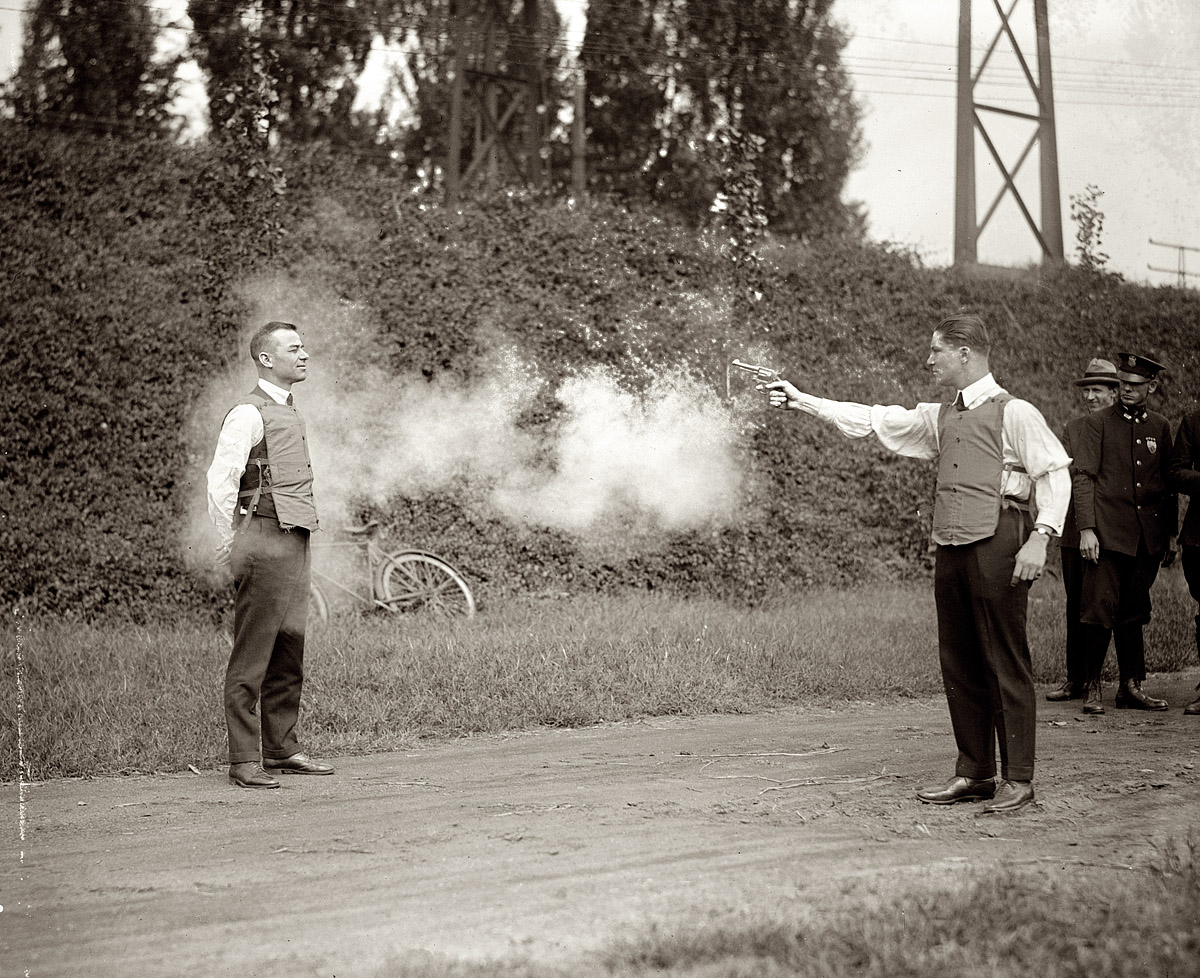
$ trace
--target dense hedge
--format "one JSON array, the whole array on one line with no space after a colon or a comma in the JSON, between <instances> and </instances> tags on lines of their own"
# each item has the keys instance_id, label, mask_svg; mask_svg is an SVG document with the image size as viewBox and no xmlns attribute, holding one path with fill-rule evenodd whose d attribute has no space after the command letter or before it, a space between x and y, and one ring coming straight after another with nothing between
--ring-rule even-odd
<instances>
[{"instance_id":1,"label":"dense hedge","mask_svg":"<svg viewBox=\"0 0 1200 978\"><path fill-rule=\"evenodd\" d=\"M362 313L376 361L396 377L457 378L469 385L501 337L552 381L521 422L534 430L556 420L555 382L590 365L607 365L633 386L647 383L648 369L673 365L723 391L726 361L744 351L771 357L808 390L845 399L907 403L934 394L921 367L932 324L951 310L979 310L995 328L995 373L1014 393L1032 399L1058 427L1076 410L1072 380L1088 358L1131 346L1172 366L1166 412L1175 417L1194 406L1200 380L1196 344L1200 305L1192 291L1142 287L1069 269L1048 277L969 278L926 268L900 249L846 242L767 246L767 289L752 319L731 322L728 266L712 236L697 236L647 213L503 193L448 212L383 172L317 153L289 160L282 243L267 271L312 284ZM227 594L211 576L180 558L186 515L195 511L205 453L190 432L213 377L241 356L236 339L258 311L239 264L254 248L230 244L230 214L216 212L202 154L164 144L53 139L9 127L0 141L0 349L6 374L0 397L3 430L0 594L4 607L81 618L116 615L146 620L224 604ZM506 522L471 494L455 491L362 501L361 511L381 517L394 535L448 555L474 579L484 603L517 591L576 591L632 586L753 600L797 586L903 578L926 573L930 466L891 457L869 440L851 442L805 418L769 416L752 427L743 462L749 477L738 524L587 547L565 532Z\"/></svg>"}]
</instances>

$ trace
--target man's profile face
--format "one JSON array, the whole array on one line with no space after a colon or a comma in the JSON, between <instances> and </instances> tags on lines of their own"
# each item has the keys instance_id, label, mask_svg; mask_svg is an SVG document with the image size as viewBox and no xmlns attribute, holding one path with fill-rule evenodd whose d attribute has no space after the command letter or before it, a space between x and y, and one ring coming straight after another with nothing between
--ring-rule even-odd
<instances>
[{"instance_id":1,"label":"man's profile face","mask_svg":"<svg viewBox=\"0 0 1200 978\"><path fill-rule=\"evenodd\" d=\"M1109 384L1097 384L1082 385L1081 396L1089 412L1095 412L1111 406L1115 403L1117 396L1117 389Z\"/></svg>"},{"instance_id":2,"label":"man's profile face","mask_svg":"<svg viewBox=\"0 0 1200 978\"><path fill-rule=\"evenodd\" d=\"M930 352L925 365L930 368L935 384L940 387L959 389L965 386L964 382L967 372L967 347L949 344L940 334L935 332L931 341Z\"/></svg>"},{"instance_id":3,"label":"man's profile face","mask_svg":"<svg viewBox=\"0 0 1200 978\"><path fill-rule=\"evenodd\" d=\"M306 379L307 363L309 356L305 350L299 334L293 330L279 330L268 336L265 348L260 356L259 361L270 369L270 379L279 386L287 388Z\"/></svg>"},{"instance_id":4,"label":"man's profile face","mask_svg":"<svg viewBox=\"0 0 1200 978\"><path fill-rule=\"evenodd\" d=\"M1157 381L1150 380L1143 382L1132 382L1121 379L1119 383L1119 397L1122 404L1127 407L1137 407L1143 405L1149 396L1157 387Z\"/></svg>"}]
</instances>

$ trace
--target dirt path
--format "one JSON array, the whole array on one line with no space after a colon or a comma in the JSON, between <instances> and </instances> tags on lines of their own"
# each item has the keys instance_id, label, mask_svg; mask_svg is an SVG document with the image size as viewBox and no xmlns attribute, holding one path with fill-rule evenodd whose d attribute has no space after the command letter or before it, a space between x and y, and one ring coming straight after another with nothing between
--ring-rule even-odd
<instances>
[{"instance_id":1,"label":"dirt path","mask_svg":"<svg viewBox=\"0 0 1200 978\"><path fill-rule=\"evenodd\" d=\"M1012 816L981 816L979 804L943 808L916 803L913 790L951 774L954 747L943 701L936 699L784 710L757 716L669 719L452 742L408 753L341 758L334 778L292 778L278 791L252 792L228 786L223 769L194 774L55 782L26 786L22 841L12 832L5 857L0 932L4 975L168 976L180 974L368 976L388 958L420 952L475 958L517 952L560 960L633 933L652 920L670 921L699 912L809 906L866 880L875 892L940 880L965 868L1021 863L1059 872L1125 873L1143 868L1164 840L1181 837L1200 820L1200 717L1183 717L1197 673L1149 680L1146 687L1173 703L1170 713L1110 712L1082 721L1077 704L1040 704L1038 804ZM2 787L9 826L22 824L17 785Z\"/></svg>"}]
</instances>

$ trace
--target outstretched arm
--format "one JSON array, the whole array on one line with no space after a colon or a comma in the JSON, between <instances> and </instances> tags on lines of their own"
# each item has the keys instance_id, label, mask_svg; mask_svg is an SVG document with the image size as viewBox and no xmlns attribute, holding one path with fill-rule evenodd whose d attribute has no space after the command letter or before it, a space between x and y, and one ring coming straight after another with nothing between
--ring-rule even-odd
<instances>
[{"instance_id":1,"label":"outstretched arm","mask_svg":"<svg viewBox=\"0 0 1200 978\"><path fill-rule=\"evenodd\" d=\"M922 403L911 409L896 406L872 405L826 399L801 391L785 379L772 382L756 385L758 389L768 394L771 406L781 409L802 411L833 425L847 437L859 438L874 434L885 448L903 456L930 459L938 456L937 431L938 404Z\"/></svg>"}]
</instances>

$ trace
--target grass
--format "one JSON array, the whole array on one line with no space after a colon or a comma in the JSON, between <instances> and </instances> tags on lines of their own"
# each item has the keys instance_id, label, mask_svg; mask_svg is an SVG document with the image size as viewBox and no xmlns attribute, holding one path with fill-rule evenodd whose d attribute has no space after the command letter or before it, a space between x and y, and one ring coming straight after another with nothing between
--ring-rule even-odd
<instances>
[{"instance_id":1,"label":"grass","mask_svg":"<svg viewBox=\"0 0 1200 978\"><path fill-rule=\"evenodd\" d=\"M1036 870L1009 870L993 876L969 870L952 882L907 882L903 890L878 892L879 882L860 882L829 903L792 905L771 912L715 913L707 920L660 921L594 955L566 964L546 964L520 957L480 962L404 958L389 962L376 971L376 978L721 978L909 978L986 975L990 978L1127 978L1132 975L1194 977L1200 973L1200 839L1164 843L1149 873L1106 874L1100 886L1092 875L1067 876Z\"/></svg>"},{"instance_id":2,"label":"grass","mask_svg":"<svg viewBox=\"0 0 1200 978\"><path fill-rule=\"evenodd\" d=\"M804 593L749 611L710 601L685 601L644 594L517 601L467 621L447 624L371 616L345 616L310 638L301 736L313 752L329 756L400 749L426 739L552 726L578 726L651 715L753 712L786 704L933 695L941 690L930 587L894 587ZM185 622L146 627L24 622L3 634L4 685L0 693L0 761L14 779L20 756L28 780L92 773L167 771L218 765L226 755L220 693L229 646L211 623ZM1177 568L1164 572L1155 588L1156 613L1147 635L1151 671L1174 671L1194 661L1193 606ZM1049 577L1034 587L1029 630L1037 680L1048 683L1062 678L1062 592L1060 583Z\"/></svg>"}]
</instances>

